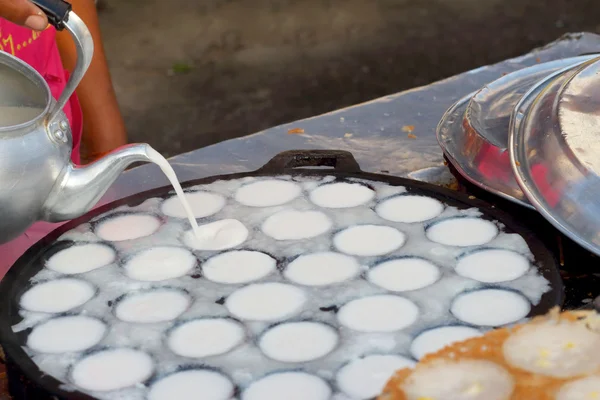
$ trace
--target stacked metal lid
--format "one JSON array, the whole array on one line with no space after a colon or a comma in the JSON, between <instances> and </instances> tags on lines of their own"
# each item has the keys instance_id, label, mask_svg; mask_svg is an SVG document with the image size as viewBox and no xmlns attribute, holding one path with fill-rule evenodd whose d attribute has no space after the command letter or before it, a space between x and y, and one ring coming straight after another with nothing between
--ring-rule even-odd
<instances>
[{"instance_id":1,"label":"stacked metal lid","mask_svg":"<svg viewBox=\"0 0 600 400\"><path fill-rule=\"evenodd\" d=\"M600 254L600 54L564 59L536 65L507 75L460 100L447 111L438 125L437 134L438 140L447 158L466 179L483 189L527 207L536 209L559 230L593 253Z\"/></svg>"}]
</instances>

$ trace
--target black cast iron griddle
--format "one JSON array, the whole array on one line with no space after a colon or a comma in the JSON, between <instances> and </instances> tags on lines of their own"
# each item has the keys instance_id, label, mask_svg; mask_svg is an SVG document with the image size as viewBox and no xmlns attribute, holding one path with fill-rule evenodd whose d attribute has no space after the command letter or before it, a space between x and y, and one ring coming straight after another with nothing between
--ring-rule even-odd
<instances>
[{"instance_id":1,"label":"black cast iron griddle","mask_svg":"<svg viewBox=\"0 0 600 400\"><path fill-rule=\"evenodd\" d=\"M483 214L480 218L499 222L505 226L503 232L519 234L525 241L534 257L539 272L550 284L552 289L543 295L540 302L531 309L530 316L543 314L553 307L563 303L563 287L559 272L558 263L552 252L536 236L531 230L517 222L511 216L483 202L457 192L420 182L397 177L363 172L351 154L343 151L300 151L281 152L261 168L252 172L210 177L187 182L182 186L189 187L210 183L221 180L230 180L248 177L267 177L280 175L325 177L332 176L342 180L352 178L375 182L380 182L393 186L404 186L409 194L428 196L439 200L445 204L460 209L478 208ZM48 257L48 252L57 250L52 247L60 236L76 227L120 206L135 206L150 198L164 198L172 196L172 186L166 186L122 199L96 209L84 216L69 222L50 234L27 251L15 264L0 283L0 295L4 299L0 306L0 342L5 352L9 377L11 394L18 399L92 399L84 393L63 390L59 381L41 372L22 348L29 331L14 333L11 327L22 321L19 315L18 299L30 286L30 279L43 268L43 260Z\"/></svg>"},{"instance_id":2,"label":"black cast iron griddle","mask_svg":"<svg viewBox=\"0 0 600 400\"><path fill-rule=\"evenodd\" d=\"M451 163L447 162L448 167L458 183L457 191L468 195L472 195L495 207L504 211L520 221L526 221L527 225L534 227L536 235L555 255L559 261L561 275L565 289L565 301L562 308L569 310L588 309L594 308L600 312L600 276L597 270L599 260L596 255L586 250L558 231L543 217L536 211L528 209L495 195L485 191L469 182L453 167Z\"/></svg>"}]
</instances>

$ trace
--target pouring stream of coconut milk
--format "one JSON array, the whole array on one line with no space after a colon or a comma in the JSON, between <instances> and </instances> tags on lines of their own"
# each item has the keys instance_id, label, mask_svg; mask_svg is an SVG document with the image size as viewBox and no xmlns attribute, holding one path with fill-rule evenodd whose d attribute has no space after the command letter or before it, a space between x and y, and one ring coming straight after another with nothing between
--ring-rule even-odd
<instances>
[{"instance_id":1,"label":"pouring stream of coconut milk","mask_svg":"<svg viewBox=\"0 0 600 400\"><path fill-rule=\"evenodd\" d=\"M160 168L170 182L183 206L195 236L199 239L205 239L213 237L217 235L219 229L206 229L200 230L197 222L190 205L185 196L185 195L174 170L166 159L154 149L150 148L147 154L150 160Z\"/></svg>"}]
</instances>

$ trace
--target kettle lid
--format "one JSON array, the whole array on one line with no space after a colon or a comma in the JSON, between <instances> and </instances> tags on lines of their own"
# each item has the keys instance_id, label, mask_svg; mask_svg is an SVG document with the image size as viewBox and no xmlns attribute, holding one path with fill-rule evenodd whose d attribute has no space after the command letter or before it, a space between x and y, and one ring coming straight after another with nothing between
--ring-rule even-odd
<instances>
[{"instance_id":1,"label":"kettle lid","mask_svg":"<svg viewBox=\"0 0 600 400\"><path fill-rule=\"evenodd\" d=\"M46 83L40 74L27 64L13 56L7 53L0 51L0 132L5 131L9 131L18 127L31 123L44 115L50 103L50 91Z\"/></svg>"}]
</instances>

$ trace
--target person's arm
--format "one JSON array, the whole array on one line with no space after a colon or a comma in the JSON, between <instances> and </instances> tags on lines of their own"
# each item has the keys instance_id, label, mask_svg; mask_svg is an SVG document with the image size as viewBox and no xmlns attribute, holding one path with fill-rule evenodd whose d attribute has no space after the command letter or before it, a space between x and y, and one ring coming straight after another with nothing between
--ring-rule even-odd
<instances>
[{"instance_id":1,"label":"person's arm","mask_svg":"<svg viewBox=\"0 0 600 400\"><path fill-rule=\"evenodd\" d=\"M90 31L94 41L94 54L91 64L76 91L80 101L83 113L82 160L90 161L118 147L127 143L126 131L123 119L119 109L112 83L104 51L96 7L94 0L70 0L74 11L84 22ZM72 71L75 65L77 56L74 42L68 32L64 31L57 34L57 41L63 64L67 70Z\"/></svg>"}]
</instances>

